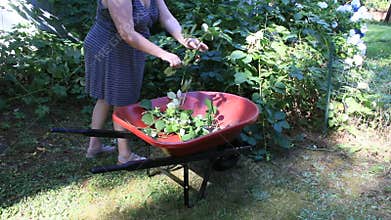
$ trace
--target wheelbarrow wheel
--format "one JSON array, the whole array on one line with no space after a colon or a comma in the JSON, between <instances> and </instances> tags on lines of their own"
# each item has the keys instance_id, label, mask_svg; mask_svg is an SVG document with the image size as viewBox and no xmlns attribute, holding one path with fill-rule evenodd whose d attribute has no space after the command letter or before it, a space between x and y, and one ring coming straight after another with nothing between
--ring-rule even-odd
<instances>
[{"instance_id":1,"label":"wheelbarrow wheel","mask_svg":"<svg viewBox=\"0 0 391 220\"><path fill-rule=\"evenodd\" d=\"M227 153L217 158L213 165L213 169L217 171L224 171L233 167L236 165L240 157L240 154L237 152L230 152L232 153Z\"/></svg>"}]
</instances>

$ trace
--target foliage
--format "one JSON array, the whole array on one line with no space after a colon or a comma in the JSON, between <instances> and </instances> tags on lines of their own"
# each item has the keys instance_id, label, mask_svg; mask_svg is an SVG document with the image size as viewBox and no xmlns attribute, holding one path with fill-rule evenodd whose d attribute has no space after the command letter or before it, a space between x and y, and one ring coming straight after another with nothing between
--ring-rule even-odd
<instances>
[{"instance_id":1,"label":"foliage","mask_svg":"<svg viewBox=\"0 0 391 220\"><path fill-rule=\"evenodd\" d=\"M391 74L391 51L389 47L385 46L391 39L389 33L391 29L390 25L381 25L371 24L367 26L369 30L364 39L368 46L366 63L359 69L344 69L344 77L339 77L342 87L338 94L341 99L332 101L332 111L330 117L330 121L331 125L340 128L344 128L341 125L345 124L353 118L357 119L362 123L368 124L370 127L381 129L391 126L391 92L390 88Z\"/></svg>"},{"instance_id":2,"label":"foliage","mask_svg":"<svg viewBox=\"0 0 391 220\"><path fill-rule=\"evenodd\" d=\"M356 51L354 46L347 44L346 36L350 29L359 28L359 23L353 23L349 21L351 13L335 13L339 5L329 0L327 9L321 8L317 2L304 1L299 5L293 1L254 1L254 5L241 1L213 1L213 11L207 7L203 7L204 1L191 2L187 1L178 2L174 1L168 1L170 6L184 22L184 26L188 34L197 36L203 39L211 47L208 52L201 55L201 61L194 63L181 70L171 71L169 75L163 76L155 66L161 65L159 61L153 58L147 68L147 81L151 87L158 88L162 91L175 87L184 78L193 78L193 89L218 90L235 93L250 98L257 103L261 111L260 122L253 130L262 133L252 132L246 132L246 141L253 142L267 139L272 140L274 144L287 148L292 146L289 139L285 135L292 124L299 125L318 124L320 113L325 108L327 89L327 71L326 66L329 58L331 42L335 45L333 72L341 71L343 67L341 60L347 57L352 57ZM157 35L153 40L168 48L177 48L176 44L170 41L163 35ZM339 88L338 74L333 73L333 89ZM185 57L190 57L180 47L177 51ZM164 80L166 88L160 85Z\"/></svg>"},{"instance_id":3,"label":"foliage","mask_svg":"<svg viewBox=\"0 0 391 220\"><path fill-rule=\"evenodd\" d=\"M289 136L292 127L307 126L318 128L322 125L321 117L328 117L329 126L338 127L344 125L348 117L359 115L364 118L373 118L376 108L362 89L362 97L358 97L355 89L360 82L363 42L356 39L359 34L354 30L360 30L361 21L356 12L340 10L342 6L334 1L316 2L307 0L299 2L286 0L248 1L224 1L220 0L210 1L180 1L166 0L168 6L181 23L186 35L198 37L207 43L211 50L200 54L193 51L186 50L158 28L154 28L155 35L150 39L163 48L178 54L183 58L185 66L180 69L167 68L166 63L154 57L148 57L144 79L142 98L153 98L165 95L166 91L172 91L185 81L190 82L191 90L205 90L231 92L251 99L259 106L260 114L258 123L245 129L241 137L247 142L261 146L280 146L286 148L292 147ZM25 35L22 30L2 37L12 43L3 47L3 51L11 51L18 46L16 41L10 41L14 38L22 42L21 45L32 45L41 38L43 46L36 45L37 52L24 46L26 53L16 53L13 60L20 60L20 65L14 62L1 68L4 77L7 76L5 83L6 88L11 88L30 102L43 103L73 94L83 97L82 81L82 58L79 44L73 44L44 33ZM89 24L87 11L91 11L95 6L84 1L61 3L54 1L54 10L59 11L63 4L70 4L70 11L63 11L64 23L79 36L88 33L85 24ZM15 86L17 82L32 91L41 89L48 92L39 95L35 93L27 95L21 86ZM341 108L341 104L346 106L347 102L351 106L366 106L358 110ZM34 78L43 79L47 84L31 84ZM84 22L81 26L68 19L77 17ZM35 61L45 59L50 60L56 56L56 62L44 63ZM331 105L329 114L325 112L329 96ZM76 58L66 51L71 48L75 48ZM44 56L50 53L56 53L50 59ZM14 75L19 81L12 80L8 75ZM352 15L359 22L351 22ZM46 112L45 107L40 107L40 112ZM67 18L65 13L75 13ZM28 63L30 67L26 69L24 63ZM44 39L49 36L50 44ZM9 52L2 52L4 58ZM10 99L15 99L10 91ZM4 74L10 70L12 74ZM0 102L0 107L6 105Z\"/></svg>"},{"instance_id":4,"label":"foliage","mask_svg":"<svg viewBox=\"0 0 391 220\"><path fill-rule=\"evenodd\" d=\"M53 11L52 9L51 13L58 17L58 21L66 27L68 31L69 31L80 39L84 39L94 20L94 16L96 11L96 1L91 1L69 0L65 1L59 0L48 0L52 5Z\"/></svg>"},{"instance_id":5,"label":"foliage","mask_svg":"<svg viewBox=\"0 0 391 220\"><path fill-rule=\"evenodd\" d=\"M365 5L369 8L380 11L387 11L390 5L390 1L388 0L366 0L365 3Z\"/></svg>"},{"instance_id":6,"label":"foliage","mask_svg":"<svg viewBox=\"0 0 391 220\"><path fill-rule=\"evenodd\" d=\"M67 40L61 39L54 35L41 31L31 33L26 27L17 26L10 33L1 33L0 40L7 43L0 44L0 76L1 80L0 85L3 89L1 91L2 96L8 97L5 101L10 103L16 101L31 105L38 106L36 110L37 116L42 116L49 112L49 107L44 104L66 99L71 96L80 98L84 97L84 85L83 56L81 50L81 44L73 43Z\"/></svg>"},{"instance_id":7,"label":"foliage","mask_svg":"<svg viewBox=\"0 0 391 220\"><path fill-rule=\"evenodd\" d=\"M182 107L186 98L186 94L182 94L181 90L178 90L177 94L168 91L167 96L170 100L165 109L158 107L152 108L152 104L150 100L142 100L140 105L148 111L143 112L142 121L149 127L141 129L146 133L153 138L175 134L183 141L185 141L199 137L215 131L220 128L214 118L218 108L212 104L211 100L207 99L204 101L207 108L205 115L201 115L193 116L193 112L191 109L187 110Z\"/></svg>"}]
</instances>

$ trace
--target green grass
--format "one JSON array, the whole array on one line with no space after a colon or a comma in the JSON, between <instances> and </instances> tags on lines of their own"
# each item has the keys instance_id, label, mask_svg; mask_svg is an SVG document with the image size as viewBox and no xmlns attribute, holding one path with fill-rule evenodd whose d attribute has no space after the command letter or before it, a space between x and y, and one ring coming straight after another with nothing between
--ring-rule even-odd
<instances>
[{"instance_id":1,"label":"green grass","mask_svg":"<svg viewBox=\"0 0 391 220\"><path fill-rule=\"evenodd\" d=\"M367 26L369 30L364 39L364 41L367 45L367 55L365 64L362 70L362 76L368 83L370 88L367 94L368 100L375 104L376 111L376 117L373 123L379 123L379 127L386 126L390 126L391 122L390 118L391 116L391 46L391 25L387 25L383 23L374 23Z\"/></svg>"},{"instance_id":2,"label":"green grass","mask_svg":"<svg viewBox=\"0 0 391 220\"><path fill-rule=\"evenodd\" d=\"M368 29L369 27L369 31L367 34L363 39L367 44L368 49L367 52L367 56L372 59L387 59L389 62L391 59L391 46L389 46L391 43L391 25L379 24L369 24Z\"/></svg>"},{"instance_id":3,"label":"green grass","mask_svg":"<svg viewBox=\"0 0 391 220\"><path fill-rule=\"evenodd\" d=\"M116 155L110 155L93 160L84 159L88 138L70 135L49 134L48 130L52 127L87 127L89 121L88 116L79 113L83 110L68 103L57 107L53 106L49 117L39 120L31 116L34 114L21 107L17 114L13 111L3 113L0 117L1 126L0 147L8 146L4 152L0 152L0 219L387 219L391 219L390 188L391 182L388 175L391 168L389 156L391 146L389 134L376 131L355 129L354 135L343 137L328 137L322 141L334 140L334 147L323 151L324 142L315 143L304 141L297 149L282 155L276 155L271 163L263 162L256 163L244 156L240 160L238 166L228 171L212 173L206 199L195 203L196 191L191 191L191 197L194 207L190 209L184 207L181 187L163 175L148 177L144 171L122 172L94 175L88 171L92 166L116 163ZM390 25L370 24L368 33L365 39L368 43L368 63L362 68L363 74L367 74L371 89L371 93L385 99L391 94L388 85L391 76ZM191 186L198 188L202 180L200 174L204 164L194 164L191 176ZM135 138L132 142L136 151L144 155L147 146ZM320 149L309 150L314 143Z\"/></svg>"}]
</instances>

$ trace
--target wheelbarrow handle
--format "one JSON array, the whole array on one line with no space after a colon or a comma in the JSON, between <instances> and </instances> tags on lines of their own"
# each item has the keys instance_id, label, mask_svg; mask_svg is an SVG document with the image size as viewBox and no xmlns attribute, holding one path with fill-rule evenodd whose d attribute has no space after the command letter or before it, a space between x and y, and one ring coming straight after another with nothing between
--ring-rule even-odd
<instances>
[{"instance_id":1,"label":"wheelbarrow handle","mask_svg":"<svg viewBox=\"0 0 391 220\"><path fill-rule=\"evenodd\" d=\"M53 128L49 130L51 131L49 132L56 133L65 133L78 134L90 137L99 137L118 138L126 138L128 139L134 136L131 133L122 131L109 130L101 129L90 129L70 128Z\"/></svg>"},{"instance_id":2,"label":"wheelbarrow handle","mask_svg":"<svg viewBox=\"0 0 391 220\"><path fill-rule=\"evenodd\" d=\"M251 146L241 146L239 147L228 148L216 149L212 149L208 151L199 152L199 153L182 156L177 157L173 156L148 159L136 161L131 161L125 164L119 165L112 165L96 167L92 168L91 172L95 174L116 171L125 170L130 171L146 169L172 165L180 164L208 159L212 159L212 158L216 159L220 157L229 153L236 153L248 151L252 150L254 148Z\"/></svg>"}]
</instances>

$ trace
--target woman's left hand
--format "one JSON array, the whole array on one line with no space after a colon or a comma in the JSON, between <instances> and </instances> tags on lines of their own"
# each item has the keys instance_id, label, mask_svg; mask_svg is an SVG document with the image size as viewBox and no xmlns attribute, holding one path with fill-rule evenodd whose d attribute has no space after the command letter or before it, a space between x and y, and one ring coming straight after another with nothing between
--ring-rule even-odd
<instances>
[{"instance_id":1,"label":"woman's left hand","mask_svg":"<svg viewBox=\"0 0 391 220\"><path fill-rule=\"evenodd\" d=\"M187 48L190 49L200 50L199 51L203 52L209 49L207 45L204 43L195 38L186 38L185 37L183 45Z\"/></svg>"}]
</instances>

